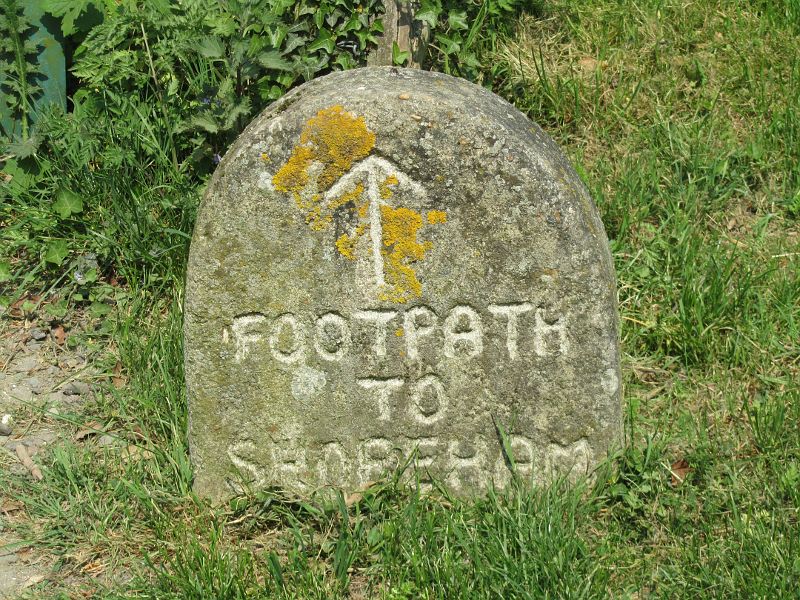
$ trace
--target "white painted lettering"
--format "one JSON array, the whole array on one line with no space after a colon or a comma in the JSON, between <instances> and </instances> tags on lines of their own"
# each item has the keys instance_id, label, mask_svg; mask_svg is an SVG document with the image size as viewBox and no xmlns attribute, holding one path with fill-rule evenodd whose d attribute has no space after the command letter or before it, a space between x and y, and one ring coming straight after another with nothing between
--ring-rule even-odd
<instances>
[{"instance_id":1,"label":"white painted lettering","mask_svg":"<svg viewBox=\"0 0 800 600\"><path fill-rule=\"evenodd\" d=\"M536 309L535 314L534 339L534 350L538 356L556 353L548 350L552 344L547 340L556 337L557 343L557 352L563 354L567 352L569 348L569 343L567 335L566 320L566 316L557 317L554 322L550 323L544 318L542 309Z\"/></svg>"},{"instance_id":2,"label":"white painted lettering","mask_svg":"<svg viewBox=\"0 0 800 600\"><path fill-rule=\"evenodd\" d=\"M483 351L483 330L480 315L472 308L468 306L456 306L449 313L444 323L444 354L449 358L455 357L459 351L456 347L464 349L468 358L477 356ZM467 321L464 327L463 321Z\"/></svg>"},{"instance_id":3,"label":"white painted lettering","mask_svg":"<svg viewBox=\"0 0 800 600\"><path fill-rule=\"evenodd\" d=\"M318 354L325 360L337 362L343 359L350 348L351 342L351 335L348 323L342 316L332 313L326 313L319 317L315 324L314 346ZM332 346L336 348L333 352L329 348ZM334 333L330 333L332 329Z\"/></svg>"},{"instance_id":4,"label":"white painted lettering","mask_svg":"<svg viewBox=\"0 0 800 600\"><path fill-rule=\"evenodd\" d=\"M373 345L373 349L376 355L380 357L387 355L386 354L387 324L397 316L397 312L393 311L369 310L357 311L352 315L357 319L366 321L374 325L376 338Z\"/></svg>"},{"instance_id":5,"label":"white painted lettering","mask_svg":"<svg viewBox=\"0 0 800 600\"><path fill-rule=\"evenodd\" d=\"M412 308L404 313L404 320L403 333L406 339L407 356L411 359L417 359L419 355L419 338L429 335L433 333L437 320L436 314L429 308L425 306L417 306Z\"/></svg>"},{"instance_id":6,"label":"white painted lettering","mask_svg":"<svg viewBox=\"0 0 800 600\"><path fill-rule=\"evenodd\" d=\"M260 467L248 457L253 455L257 449L252 442L245 441L228 446L227 453L229 458L233 464L241 471L245 472L251 476L251 482L257 487L261 487L266 483L266 478L263 469Z\"/></svg>"},{"instance_id":7,"label":"white painted lettering","mask_svg":"<svg viewBox=\"0 0 800 600\"><path fill-rule=\"evenodd\" d=\"M294 314L286 313L277 317L273 323L269 340L269 344L271 352L274 358L279 361L286 364L291 364L299 362L304 358L305 352L305 333L304 328ZM284 349L285 345L284 332L288 328L294 344L290 344L288 349Z\"/></svg>"},{"instance_id":8,"label":"white painted lettering","mask_svg":"<svg viewBox=\"0 0 800 600\"><path fill-rule=\"evenodd\" d=\"M345 450L341 444L337 442L329 442L322 447L322 455L318 465L318 470L322 484L332 484L349 479L349 475L351 466L346 454Z\"/></svg>"},{"instance_id":9,"label":"white painted lettering","mask_svg":"<svg viewBox=\"0 0 800 600\"><path fill-rule=\"evenodd\" d=\"M383 438L374 438L366 440L360 444L358 449L359 477L362 484L379 479L383 475L390 469L394 467L391 459L392 450L393 446L390 440Z\"/></svg>"},{"instance_id":10,"label":"white painted lettering","mask_svg":"<svg viewBox=\"0 0 800 600\"><path fill-rule=\"evenodd\" d=\"M448 406L448 402L442 382L435 375L429 374L416 381L412 389L410 410L414 419L422 425L431 425L444 417Z\"/></svg>"},{"instance_id":11,"label":"white painted lettering","mask_svg":"<svg viewBox=\"0 0 800 600\"><path fill-rule=\"evenodd\" d=\"M374 397L378 412L378 420L383 421L388 421L391 417L391 411L389 399L392 391L401 388L404 384L403 379L397 378L387 378L383 379L375 378L357 379L358 385L367 390L375 390Z\"/></svg>"},{"instance_id":12,"label":"white painted lettering","mask_svg":"<svg viewBox=\"0 0 800 600\"><path fill-rule=\"evenodd\" d=\"M238 363L245 359L251 350L251 346L261 341L263 336L261 332L257 331L258 326L262 324L268 319L264 314L253 313L234 317L231 327L235 345L235 352L234 361ZM224 330L223 334L224 338L228 330Z\"/></svg>"},{"instance_id":13,"label":"white painted lettering","mask_svg":"<svg viewBox=\"0 0 800 600\"><path fill-rule=\"evenodd\" d=\"M468 446L462 441L453 440L448 442L448 452L449 456L448 465L450 472L447 481L453 489L460 490L466 482L468 487L480 488L483 481L482 471L483 472L485 456L485 444L479 440Z\"/></svg>"},{"instance_id":14,"label":"white painted lettering","mask_svg":"<svg viewBox=\"0 0 800 600\"><path fill-rule=\"evenodd\" d=\"M533 305L528 302L514 304L490 305L488 307L489 312L498 317L504 317L507 321L506 345L510 360L515 360L518 355L518 343L519 335L518 320L519 316L533 309Z\"/></svg>"}]
</instances>

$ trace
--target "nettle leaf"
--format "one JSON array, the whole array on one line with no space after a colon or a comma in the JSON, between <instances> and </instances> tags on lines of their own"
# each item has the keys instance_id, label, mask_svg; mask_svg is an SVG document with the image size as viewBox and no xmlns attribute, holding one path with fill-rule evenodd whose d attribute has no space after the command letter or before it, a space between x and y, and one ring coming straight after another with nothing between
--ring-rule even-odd
<instances>
[{"instance_id":1,"label":"nettle leaf","mask_svg":"<svg viewBox=\"0 0 800 600\"><path fill-rule=\"evenodd\" d=\"M70 190L62 188L57 193L56 200L53 204L53 209L57 211L62 220L68 218L72 215L81 213L83 210L83 203L81 198L75 193Z\"/></svg>"},{"instance_id":2,"label":"nettle leaf","mask_svg":"<svg viewBox=\"0 0 800 600\"><path fill-rule=\"evenodd\" d=\"M206 37L201 39L197 47L200 55L206 58L221 58L225 56L225 48L223 43L218 37Z\"/></svg>"},{"instance_id":3,"label":"nettle leaf","mask_svg":"<svg viewBox=\"0 0 800 600\"><path fill-rule=\"evenodd\" d=\"M210 27L212 32L217 35L226 36L231 36L236 32L237 24L233 16L228 13L223 13L212 16L206 19L205 24Z\"/></svg>"},{"instance_id":4,"label":"nettle leaf","mask_svg":"<svg viewBox=\"0 0 800 600\"><path fill-rule=\"evenodd\" d=\"M62 264L69 254L69 248L66 240L60 239L62 240L52 240L47 246L44 258L45 262L58 266Z\"/></svg>"},{"instance_id":5,"label":"nettle leaf","mask_svg":"<svg viewBox=\"0 0 800 600\"><path fill-rule=\"evenodd\" d=\"M281 53L273 50L274 51L266 51L259 54L257 58L258 62L265 68L283 71L292 71L293 67L289 61L282 57Z\"/></svg>"},{"instance_id":6,"label":"nettle leaf","mask_svg":"<svg viewBox=\"0 0 800 600\"><path fill-rule=\"evenodd\" d=\"M450 10L448 17L448 23L451 29L456 30L463 30L468 29L467 16L466 11Z\"/></svg>"},{"instance_id":7,"label":"nettle leaf","mask_svg":"<svg viewBox=\"0 0 800 600\"><path fill-rule=\"evenodd\" d=\"M308 52L315 52L320 49L325 49L328 54L332 54L335 47L335 40L331 33L326 29L320 29L317 39L308 46Z\"/></svg>"},{"instance_id":8,"label":"nettle leaf","mask_svg":"<svg viewBox=\"0 0 800 600\"><path fill-rule=\"evenodd\" d=\"M64 36L68 36L76 32L75 21L89 6L96 4L91 0L44 0L43 5L44 11L61 18L61 28Z\"/></svg>"},{"instance_id":9,"label":"nettle leaf","mask_svg":"<svg viewBox=\"0 0 800 600\"><path fill-rule=\"evenodd\" d=\"M27 158L35 154L41 141L38 135L35 133L26 140L13 142L8 144L7 149L9 153L20 159Z\"/></svg>"},{"instance_id":10,"label":"nettle leaf","mask_svg":"<svg viewBox=\"0 0 800 600\"><path fill-rule=\"evenodd\" d=\"M216 118L208 113L201 113L193 116L190 120L188 129L200 129L213 134L219 132L219 124Z\"/></svg>"}]
</instances>

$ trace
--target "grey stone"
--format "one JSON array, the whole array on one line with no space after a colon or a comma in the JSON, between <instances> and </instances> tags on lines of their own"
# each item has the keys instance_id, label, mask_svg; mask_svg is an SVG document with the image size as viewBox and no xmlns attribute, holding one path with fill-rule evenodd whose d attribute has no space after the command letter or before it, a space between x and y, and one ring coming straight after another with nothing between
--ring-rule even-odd
<instances>
[{"instance_id":1,"label":"grey stone","mask_svg":"<svg viewBox=\"0 0 800 600\"><path fill-rule=\"evenodd\" d=\"M50 384L48 382L44 381L38 377L31 377L26 380L27 384L30 388L33 394L39 395L46 392L50 388Z\"/></svg>"},{"instance_id":2,"label":"grey stone","mask_svg":"<svg viewBox=\"0 0 800 600\"><path fill-rule=\"evenodd\" d=\"M10 368L12 371L19 372L28 372L36 369L40 366L37 357L34 355L26 355L11 363Z\"/></svg>"},{"instance_id":3,"label":"grey stone","mask_svg":"<svg viewBox=\"0 0 800 600\"><path fill-rule=\"evenodd\" d=\"M48 334L41 329L37 328L33 328L29 333L30 337L34 340L40 341L46 338Z\"/></svg>"},{"instance_id":4,"label":"grey stone","mask_svg":"<svg viewBox=\"0 0 800 600\"><path fill-rule=\"evenodd\" d=\"M58 439L58 434L52 431L45 430L30 434L28 437L22 439L10 440L6 443L6 447L10 450L14 451L17 446L21 444L25 446L32 458L39 450L42 446L48 446Z\"/></svg>"},{"instance_id":5,"label":"grey stone","mask_svg":"<svg viewBox=\"0 0 800 600\"><path fill-rule=\"evenodd\" d=\"M88 383L80 381L73 381L67 383L61 388L61 392L66 396L85 395L89 393L91 389Z\"/></svg>"},{"instance_id":6,"label":"grey stone","mask_svg":"<svg viewBox=\"0 0 800 600\"><path fill-rule=\"evenodd\" d=\"M190 413L190 443L197 493L217 499L228 497L248 481L253 487L276 485L304 494L330 485L352 490L382 475L413 454L422 481L432 475L458 495L483 494L490 485L505 486L511 478L505 440L521 477L543 483L559 472L572 477L589 472L620 439L621 421L615 276L604 228L586 189L555 143L513 106L480 87L441 74L391 68L374 68L333 74L301 86L261 113L232 146L208 186L192 240L185 301L185 361Z\"/></svg>"},{"instance_id":7,"label":"grey stone","mask_svg":"<svg viewBox=\"0 0 800 600\"><path fill-rule=\"evenodd\" d=\"M26 381L20 381L12 385L8 392L13 399L20 401L24 403L31 402L33 398L33 391Z\"/></svg>"},{"instance_id":8,"label":"grey stone","mask_svg":"<svg viewBox=\"0 0 800 600\"><path fill-rule=\"evenodd\" d=\"M116 438L113 436L107 434L103 434L97 441L97 445L103 447L114 445Z\"/></svg>"},{"instance_id":9,"label":"grey stone","mask_svg":"<svg viewBox=\"0 0 800 600\"><path fill-rule=\"evenodd\" d=\"M62 404L64 402L65 398L64 394L59 390L48 393L47 400L48 404L55 406Z\"/></svg>"}]
</instances>

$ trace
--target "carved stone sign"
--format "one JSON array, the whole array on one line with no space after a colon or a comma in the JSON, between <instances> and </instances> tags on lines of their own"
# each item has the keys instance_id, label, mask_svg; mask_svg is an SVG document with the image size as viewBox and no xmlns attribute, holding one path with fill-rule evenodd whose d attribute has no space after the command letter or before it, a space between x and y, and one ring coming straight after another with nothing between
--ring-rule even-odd
<instances>
[{"instance_id":1,"label":"carved stone sign","mask_svg":"<svg viewBox=\"0 0 800 600\"><path fill-rule=\"evenodd\" d=\"M604 228L581 181L551 139L509 104L480 87L444 75L386 67L336 73L300 86L258 117L230 149L208 187L192 241L185 305L185 351L190 413L190 443L198 493L220 499L246 486L279 486L305 494L328 485L352 489L374 480L411 456L422 482L433 476L461 495L508 483L512 463L520 476L544 482L557 471L572 476L588 472L619 438L621 426L615 280Z\"/></svg>"}]
</instances>

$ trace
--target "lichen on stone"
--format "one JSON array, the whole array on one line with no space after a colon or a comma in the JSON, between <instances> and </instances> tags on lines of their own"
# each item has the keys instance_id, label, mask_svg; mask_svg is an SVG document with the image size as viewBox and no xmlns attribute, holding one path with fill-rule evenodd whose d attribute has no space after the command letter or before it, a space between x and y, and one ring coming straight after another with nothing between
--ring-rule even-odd
<instances>
[{"instance_id":1,"label":"lichen on stone","mask_svg":"<svg viewBox=\"0 0 800 600\"><path fill-rule=\"evenodd\" d=\"M375 144L375 134L367 128L363 117L358 117L348 112L340 105L335 105L320 111L307 122L301 134L300 143L294 148L293 153L273 178L273 185L278 191L298 193L308 184L309 169L314 162L320 163L323 167L317 181L319 191L327 190L356 162L368 156Z\"/></svg>"},{"instance_id":2,"label":"lichen on stone","mask_svg":"<svg viewBox=\"0 0 800 600\"><path fill-rule=\"evenodd\" d=\"M321 110L305 124L299 140L288 159L272 178L273 187L280 192L291 194L297 206L304 214L306 223L314 231L324 230L332 223L335 212L343 208L350 211L356 219L357 224L353 230L339 235L335 242L336 251L347 260L356 260L359 240L369 229L370 203L375 202L380 205L381 231L374 234L381 236L381 243L385 284L378 293L379 300L402 303L422 295L422 287L412 265L423 259L426 252L432 248L432 243L418 241L418 233L423 224L434 225L446 223L446 212L438 210L429 211L425 219L420 213L405 207L394 208L388 204L402 178L396 174L390 174L377 183L377 198L368 197L363 181L345 192L332 197L329 191L356 163L368 157L375 146L375 134L368 129L364 119L346 111L340 104Z\"/></svg>"},{"instance_id":3,"label":"lichen on stone","mask_svg":"<svg viewBox=\"0 0 800 600\"><path fill-rule=\"evenodd\" d=\"M445 211L437 210L430 210L427 214L427 219L428 223L432 225L437 224L441 224L446 223L447 219L447 215Z\"/></svg>"},{"instance_id":4,"label":"lichen on stone","mask_svg":"<svg viewBox=\"0 0 800 600\"><path fill-rule=\"evenodd\" d=\"M384 271L389 288L380 294L380 299L403 304L412 298L421 296L421 284L411 264L424 258L426 252L432 248L432 242L420 243L417 238L418 231L424 222L420 213L408 208L402 207L395 209L387 205L381 205L381 211L383 230L383 239Z\"/></svg>"}]
</instances>

